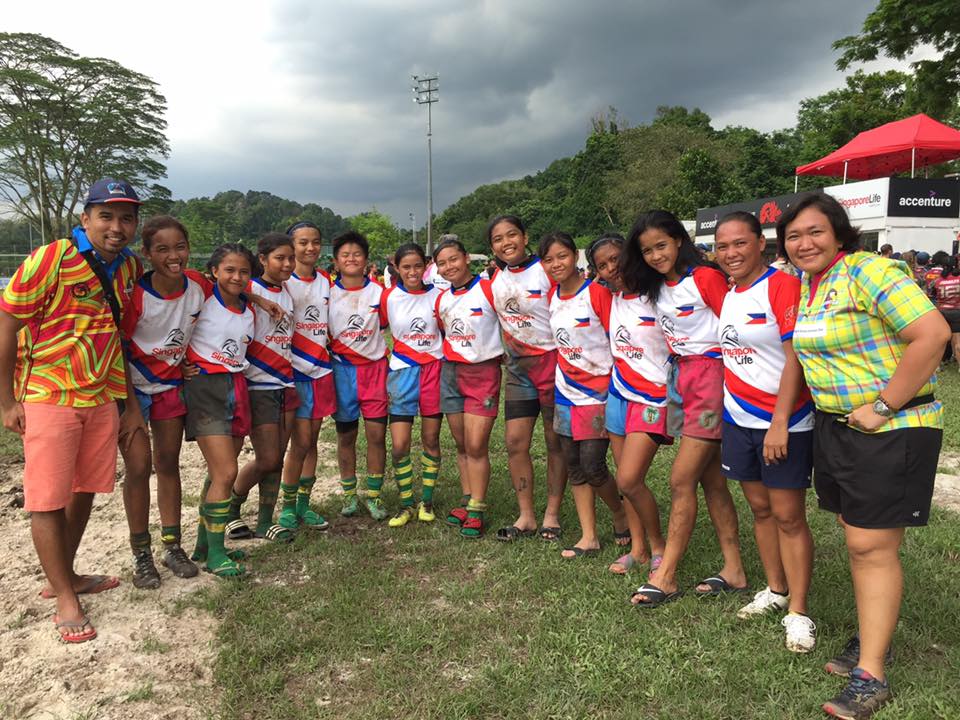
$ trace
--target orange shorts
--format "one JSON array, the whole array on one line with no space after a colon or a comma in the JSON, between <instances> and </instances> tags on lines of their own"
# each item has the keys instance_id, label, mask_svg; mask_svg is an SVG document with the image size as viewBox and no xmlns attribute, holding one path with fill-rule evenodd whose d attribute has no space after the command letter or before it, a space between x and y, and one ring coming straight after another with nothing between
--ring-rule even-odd
<instances>
[{"instance_id":1,"label":"orange shorts","mask_svg":"<svg viewBox=\"0 0 960 720\"><path fill-rule=\"evenodd\" d=\"M111 493L115 483L118 444L119 414L115 401L93 407L72 407L41 403L24 403L25 433L23 437L25 463L24 486L25 511L42 512L58 510L66 507L74 493Z\"/></svg>"}]
</instances>

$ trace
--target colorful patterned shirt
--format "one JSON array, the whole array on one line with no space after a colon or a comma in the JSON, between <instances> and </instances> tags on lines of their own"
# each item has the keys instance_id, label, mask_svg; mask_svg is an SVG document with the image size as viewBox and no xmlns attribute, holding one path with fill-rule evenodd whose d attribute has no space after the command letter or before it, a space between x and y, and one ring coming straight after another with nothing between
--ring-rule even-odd
<instances>
[{"instance_id":1,"label":"colorful patterned shirt","mask_svg":"<svg viewBox=\"0 0 960 720\"><path fill-rule=\"evenodd\" d=\"M18 357L15 375L15 396L23 402L38 402L77 407L96 406L126 397L126 384L120 334L97 277L71 240L63 239L40 247L24 261L0 297L0 309L27 323L18 336ZM125 249L119 256L120 262L114 266L113 285L122 313L127 307L134 284L142 273L142 265L135 254Z\"/></svg>"},{"instance_id":2,"label":"colorful patterned shirt","mask_svg":"<svg viewBox=\"0 0 960 720\"><path fill-rule=\"evenodd\" d=\"M817 409L828 413L843 414L875 401L895 372L907 343L898 336L901 331L935 307L908 275L904 264L865 253L842 254L817 278L804 277L793 341L793 347L801 363ZM939 401L899 412L880 428L880 432L907 427L943 427L943 411ZM918 391L918 395L933 394L936 381L934 376Z\"/></svg>"}]
</instances>

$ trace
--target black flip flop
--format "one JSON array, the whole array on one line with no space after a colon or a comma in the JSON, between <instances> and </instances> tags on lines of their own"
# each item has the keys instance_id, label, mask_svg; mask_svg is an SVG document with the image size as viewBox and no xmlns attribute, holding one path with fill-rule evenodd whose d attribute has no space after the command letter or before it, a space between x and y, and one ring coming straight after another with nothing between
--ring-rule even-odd
<instances>
[{"instance_id":1,"label":"black flip flop","mask_svg":"<svg viewBox=\"0 0 960 720\"><path fill-rule=\"evenodd\" d=\"M562 535L562 529L558 526L543 526L538 529L537 533L540 538L547 541L552 542L558 541Z\"/></svg>"},{"instance_id":2,"label":"black flip flop","mask_svg":"<svg viewBox=\"0 0 960 720\"><path fill-rule=\"evenodd\" d=\"M650 583L644 583L635 591L631 594L630 599L631 604L639 608L654 608L674 601L682 597L683 592L679 590L669 593ZM638 595L643 595L647 597L647 600L643 600L637 603L632 603L632 599Z\"/></svg>"},{"instance_id":3,"label":"black flip flop","mask_svg":"<svg viewBox=\"0 0 960 720\"><path fill-rule=\"evenodd\" d=\"M614 527L614 534L615 544L619 547L626 547L630 545L632 541L632 536L629 528L619 533ZM617 542L625 540L627 542Z\"/></svg>"},{"instance_id":4,"label":"black flip flop","mask_svg":"<svg viewBox=\"0 0 960 720\"><path fill-rule=\"evenodd\" d=\"M725 594L744 594L748 592L749 586L736 587L731 585L726 579L719 575L715 575L702 580L696 585L706 585L711 588L709 591L693 590L698 597L717 596Z\"/></svg>"},{"instance_id":5,"label":"black flip flop","mask_svg":"<svg viewBox=\"0 0 960 720\"><path fill-rule=\"evenodd\" d=\"M242 540L254 538L254 533L246 523L246 522L240 519L235 519L225 524L225 538L231 540Z\"/></svg>"},{"instance_id":6,"label":"black flip flop","mask_svg":"<svg viewBox=\"0 0 960 720\"><path fill-rule=\"evenodd\" d=\"M565 548L561 553L561 558L565 560L572 560L583 557L588 557L598 555L600 552L600 548L593 548L587 549L574 546ZM562 554L564 552L571 552L574 554L569 557Z\"/></svg>"},{"instance_id":7,"label":"black flip flop","mask_svg":"<svg viewBox=\"0 0 960 720\"><path fill-rule=\"evenodd\" d=\"M522 538L531 537L536 534L536 530L530 529L522 529L512 525L500 528L495 535L496 540L503 542L513 542Z\"/></svg>"}]
</instances>

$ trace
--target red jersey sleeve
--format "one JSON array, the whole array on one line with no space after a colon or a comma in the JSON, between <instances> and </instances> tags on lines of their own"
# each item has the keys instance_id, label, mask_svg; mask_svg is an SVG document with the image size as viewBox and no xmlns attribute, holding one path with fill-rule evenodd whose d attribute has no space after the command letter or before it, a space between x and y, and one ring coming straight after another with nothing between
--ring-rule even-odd
<instances>
[{"instance_id":1,"label":"red jersey sleeve","mask_svg":"<svg viewBox=\"0 0 960 720\"><path fill-rule=\"evenodd\" d=\"M719 317L724 299L729 289L726 277L718 270L704 266L697 266L693 272L693 279L706 305Z\"/></svg>"},{"instance_id":2,"label":"red jersey sleeve","mask_svg":"<svg viewBox=\"0 0 960 720\"><path fill-rule=\"evenodd\" d=\"M210 297L213 293L214 284L203 274L193 269L187 269L183 272L189 279L197 283L202 289L204 293L205 299Z\"/></svg>"},{"instance_id":3,"label":"red jersey sleeve","mask_svg":"<svg viewBox=\"0 0 960 720\"><path fill-rule=\"evenodd\" d=\"M770 305L779 328L782 342L792 339L796 322L801 287L799 279L779 271L771 275L768 281L768 294Z\"/></svg>"},{"instance_id":4,"label":"red jersey sleeve","mask_svg":"<svg viewBox=\"0 0 960 720\"><path fill-rule=\"evenodd\" d=\"M389 322L387 306L389 296L394 288L392 287L383 290L381 293L378 311L379 316L380 328L383 329L389 327Z\"/></svg>"},{"instance_id":5,"label":"red jersey sleeve","mask_svg":"<svg viewBox=\"0 0 960 720\"><path fill-rule=\"evenodd\" d=\"M591 304L601 323L604 329L609 333L610 318L612 303L612 295L609 289L594 282L587 288L590 293Z\"/></svg>"},{"instance_id":6,"label":"red jersey sleeve","mask_svg":"<svg viewBox=\"0 0 960 720\"><path fill-rule=\"evenodd\" d=\"M481 290L488 301L491 307L495 309L494 297L493 294L491 280L480 279Z\"/></svg>"},{"instance_id":7,"label":"red jersey sleeve","mask_svg":"<svg viewBox=\"0 0 960 720\"><path fill-rule=\"evenodd\" d=\"M440 304L442 296L448 290L445 290L438 294L434 304L434 315L439 327L440 331L443 332L445 331L440 310Z\"/></svg>"},{"instance_id":8,"label":"red jersey sleeve","mask_svg":"<svg viewBox=\"0 0 960 720\"><path fill-rule=\"evenodd\" d=\"M121 321L121 336L124 341L129 341L134 333L138 322L143 313L143 289L138 283L134 288L131 294L130 303L127 307Z\"/></svg>"}]
</instances>

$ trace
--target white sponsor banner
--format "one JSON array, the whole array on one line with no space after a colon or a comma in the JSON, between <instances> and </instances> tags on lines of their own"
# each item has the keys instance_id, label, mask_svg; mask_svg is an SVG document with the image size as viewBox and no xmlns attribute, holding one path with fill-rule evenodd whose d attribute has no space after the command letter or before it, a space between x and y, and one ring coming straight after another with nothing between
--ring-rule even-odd
<instances>
[{"instance_id":1,"label":"white sponsor banner","mask_svg":"<svg viewBox=\"0 0 960 720\"><path fill-rule=\"evenodd\" d=\"M889 191L889 178L877 179L832 186L824 188L824 192L834 197L845 207L851 220L861 220L871 218L884 217L887 213L887 206Z\"/></svg>"}]
</instances>

